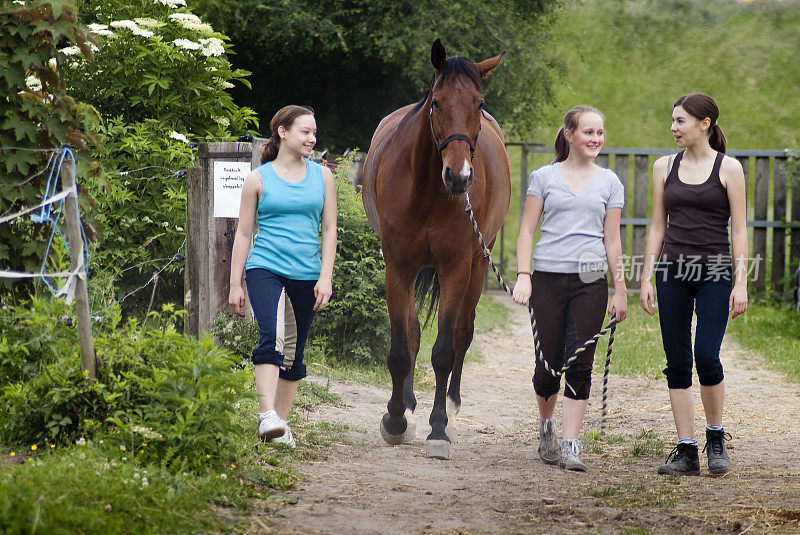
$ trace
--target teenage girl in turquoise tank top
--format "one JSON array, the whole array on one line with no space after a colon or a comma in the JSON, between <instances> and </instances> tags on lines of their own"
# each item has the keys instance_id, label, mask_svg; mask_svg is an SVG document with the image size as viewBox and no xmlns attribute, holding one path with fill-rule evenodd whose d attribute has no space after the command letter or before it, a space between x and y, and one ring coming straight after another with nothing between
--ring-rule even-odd
<instances>
[{"instance_id":1,"label":"teenage girl in turquoise tank top","mask_svg":"<svg viewBox=\"0 0 800 535\"><path fill-rule=\"evenodd\" d=\"M238 226L232 252L229 303L237 315L244 316L245 296L241 276L246 269L247 290L260 333L259 343L253 352L256 386L259 397L259 438L294 446L294 439L287 422L299 381L307 375L302 353L315 311L325 308L332 294L332 275L336 249L337 210L335 185L331 171L308 159L316 142L316 124L312 109L299 106L287 106L277 112L270 123L272 135L262 152L262 165L248 175L243 186ZM258 230L251 252L250 245L256 219ZM322 227L322 243L320 259L319 237L320 223Z\"/></svg>"}]
</instances>

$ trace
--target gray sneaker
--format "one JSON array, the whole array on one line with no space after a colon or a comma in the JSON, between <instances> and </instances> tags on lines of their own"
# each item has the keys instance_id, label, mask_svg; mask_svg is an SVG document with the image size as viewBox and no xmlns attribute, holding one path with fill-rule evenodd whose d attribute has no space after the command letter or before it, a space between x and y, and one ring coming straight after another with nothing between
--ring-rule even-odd
<instances>
[{"instance_id":1,"label":"gray sneaker","mask_svg":"<svg viewBox=\"0 0 800 535\"><path fill-rule=\"evenodd\" d=\"M584 472L588 470L587 466L582 462L579 456L582 450L582 445L579 439L569 439L561 441L560 467L567 470L580 471Z\"/></svg>"},{"instance_id":2,"label":"gray sneaker","mask_svg":"<svg viewBox=\"0 0 800 535\"><path fill-rule=\"evenodd\" d=\"M731 435L724 432L724 429L718 430L712 430L706 429L706 444L703 451L707 453L709 470L713 474L722 474L727 473L730 469L731 464L725 443L725 441L731 439Z\"/></svg>"},{"instance_id":3,"label":"gray sneaker","mask_svg":"<svg viewBox=\"0 0 800 535\"><path fill-rule=\"evenodd\" d=\"M695 475L699 473L699 463L698 448L696 444L678 443L668 456L664 465L658 468L658 474L683 475Z\"/></svg>"},{"instance_id":4,"label":"gray sneaker","mask_svg":"<svg viewBox=\"0 0 800 535\"><path fill-rule=\"evenodd\" d=\"M540 418L539 425L539 445L538 452L541 460L547 464L555 465L560 461L561 454L556 434L555 419L551 419L545 420Z\"/></svg>"},{"instance_id":5,"label":"gray sneaker","mask_svg":"<svg viewBox=\"0 0 800 535\"><path fill-rule=\"evenodd\" d=\"M276 443L285 445L293 449L296 447L296 442L293 436L291 429L287 423L286 428L286 432L282 435L280 437L274 438L269 442Z\"/></svg>"}]
</instances>

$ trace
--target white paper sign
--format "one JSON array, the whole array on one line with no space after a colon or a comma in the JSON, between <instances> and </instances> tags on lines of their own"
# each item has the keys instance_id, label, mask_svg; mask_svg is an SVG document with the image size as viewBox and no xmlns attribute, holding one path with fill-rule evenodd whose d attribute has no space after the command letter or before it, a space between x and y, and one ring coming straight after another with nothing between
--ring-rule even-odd
<instances>
[{"instance_id":1,"label":"white paper sign","mask_svg":"<svg viewBox=\"0 0 800 535\"><path fill-rule=\"evenodd\" d=\"M213 169L214 205L214 217L223 218L238 218L242 190L245 179L251 170L251 164L247 162L227 162L215 161Z\"/></svg>"}]
</instances>

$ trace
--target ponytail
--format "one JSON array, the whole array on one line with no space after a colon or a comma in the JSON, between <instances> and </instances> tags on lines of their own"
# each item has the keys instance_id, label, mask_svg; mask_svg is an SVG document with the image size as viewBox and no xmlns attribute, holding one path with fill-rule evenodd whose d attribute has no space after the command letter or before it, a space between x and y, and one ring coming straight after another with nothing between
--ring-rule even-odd
<instances>
[{"instance_id":1,"label":"ponytail","mask_svg":"<svg viewBox=\"0 0 800 535\"><path fill-rule=\"evenodd\" d=\"M273 133L271 137L267 141L265 145L263 146L261 156L261 163L263 164L267 162L272 161L277 158L278 153L280 145L280 139L276 133Z\"/></svg>"},{"instance_id":2,"label":"ponytail","mask_svg":"<svg viewBox=\"0 0 800 535\"><path fill-rule=\"evenodd\" d=\"M713 98L706 94L702 93L693 93L682 96L673 104L673 108L680 106L690 115L700 121L708 118L711 126L708 129L709 143L712 149L722 153L726 153L726 139L721 128L717 124L720 113L719 109Z\"/></svg>"},{"instance_id":3,"label":"ponytail","mask_svg":"<svg viewBox=\"0 0 800 535\"><path fill-rule=\"evenodd\" d=\"M722 153L726 153L726 139L720 126L713 124L709 129L709 143L712 148L717 151Z\"/></svg>"},{"instance_id":4,"label":"ponytail","mask_svg":"<svg viewBox=\"0 0 800 535\"><path fill-rule=\"evenodd\" d=\"M565 127L566 126L562 125L559 130L556 137L555 141L554 146L556 157L553 163L561 162L566 160L569 154L569 145L566 139L565 134Z\"/></svg>"}]
</instances>

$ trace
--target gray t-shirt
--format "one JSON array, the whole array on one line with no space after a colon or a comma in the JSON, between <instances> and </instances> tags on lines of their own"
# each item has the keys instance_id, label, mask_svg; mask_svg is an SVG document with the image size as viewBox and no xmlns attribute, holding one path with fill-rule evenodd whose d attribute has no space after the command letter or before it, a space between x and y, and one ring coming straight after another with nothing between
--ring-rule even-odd
<instances>
[{"instance_id":1,"label":"gray t-shirt","mask_svg":"<svg viewBox=\"0 0 800 535\"><path fill-rule=\"evenodd\" d=\"M558 162L540 168L531 173L527 195L543 200L543 212L541 216L541 236L536 245L533 256L535 270L560 273L577 273L589 271L605 271L607 267L605 246L603 242L605 217L607 208L622 208L625 199L623 186L615 173L608 169L602 169L580 193L573 192L563 179Z\"/></svg>"}]
</instances>

